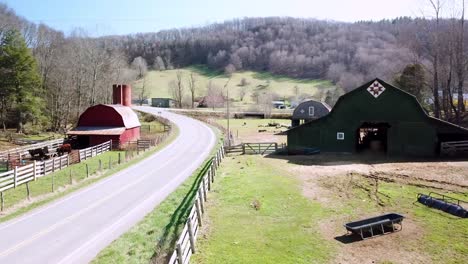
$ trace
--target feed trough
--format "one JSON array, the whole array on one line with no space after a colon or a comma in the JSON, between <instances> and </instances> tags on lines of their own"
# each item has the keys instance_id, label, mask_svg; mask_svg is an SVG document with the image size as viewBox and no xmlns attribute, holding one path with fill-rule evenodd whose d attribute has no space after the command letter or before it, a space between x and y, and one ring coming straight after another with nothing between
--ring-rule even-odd
<instances>
[{"instance_id":1,"label":"feed trough","mask_svg":"<svg viewBox=\"0 0 468 264\"><path fill-rule=\"evenodd\" d=\"M344 225L348 232L350 232L359 235L363 240L377 236L386 234L391 233L402 230L402 223L404 216L394 213L386 214L374 217L352 222L348 223Z\"/></svg>"},{"instance_id":2,"label":"feed trough","mask_svg":"<svg viewBox=\"0 0 468 264\"><path fill-rule=\"evenodd\" d=\"M429 207L441 210L450 214L463 218L468 218L468 211L461 206L462 203L467 204L467 202L451 197L441 194L432 192L427 195L419 193L417 197L417 201Z\"/></svg>"}]
</instances>

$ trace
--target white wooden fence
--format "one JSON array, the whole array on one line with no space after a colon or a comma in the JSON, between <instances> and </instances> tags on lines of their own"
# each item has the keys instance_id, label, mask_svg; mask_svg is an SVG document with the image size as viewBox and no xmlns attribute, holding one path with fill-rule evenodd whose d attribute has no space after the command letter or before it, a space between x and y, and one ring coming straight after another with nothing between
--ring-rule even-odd
<instances>
[{"instance_id":1,"label":"white wooden fence","mask_svg":"<svg viewBox=\"0 0 468 264\"><path fill-rule=\"evenodd\" d=\"M101 144L91 147L85 149L79 150L79 160L85 160L91 157L93 157L99 155L103 153L111 150L112 141L108 141Z\"/></svg>"},{"instance_id":2,"label":"white wooden fence","mask_svg":"<svg viewBox=\"0 0 468 264\"><path fill-rule=\"evenodd\" d=\"M9 157L9 155L17 155L23 157L30 157L29 150L46 147L49 147L50 150L54 149L54 150L63 144L64 140L65 139L55 139L57 140L52 140L24 146L7 150L5 151L0 152L0 160L6 161Z\"/></svg>"},{"instance_id":3,"label":"white wooden fence","mask_svg":"<svg viewBox=\"0 0 468 264\"><path fill-rule=\"evenodd\" d=\"M64 155L62 156L43 161L35 161L31 164L20 167L16 167L12 170L0 174L0 192L13 188L15 188L20 185L44 176L48 174L62 169L68 167L71 163L70 155ZM111 150L111 141L110 141L85 149L79 150L80 157L79 162Z\"/></svg>"},{"instance_id":4,"label":"white wooden fence","mask_svg":"<svg viewBox=\"0 0 468 264\"><path fill-rule=\"evenodd\" d=\"M190 256L196 252L195 244L201 225L202 227L202 217L206 210L205 203L207 200L207 192L211 190L211 186L214 181L217 169L221 161L225 156L224 147L222 146L217 152L212 161L210 167L207 172L202 178L196 194L195 200L181 234L176 243L176 247L168 263L171 264L185 264L190 262Z\"/></svg>"},{"instance_id":5,"label":"white wooden fence","mask_svg":"<svg viewBox=\"0 0 468 264\"><path fill-rule=\"evenodd\" d=\"M60 157L56 157L52 159L43 161L35 161L31 164L24 166L20 167L16 167L12 170L0 174L0 192L16 187L27 182L35 180L40 177L44 176L50 173L55 171L60 170L70 165L69 155L65 155Z\"/></svg>"}]
</instances>

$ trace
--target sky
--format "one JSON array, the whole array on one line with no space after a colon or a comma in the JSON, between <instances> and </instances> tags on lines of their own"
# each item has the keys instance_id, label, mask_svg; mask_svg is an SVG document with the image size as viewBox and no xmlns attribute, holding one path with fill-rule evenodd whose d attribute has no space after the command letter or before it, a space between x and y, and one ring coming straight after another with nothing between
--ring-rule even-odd
<instances>
[{"instance_id":1,"label":"sky","mask_svg":"<svg viewBox=\"0 0 468 264\"><path fill-rule=\"evenodd\" d=\"M360 20L376 20L406 16L416 17L423 14L422 8L428 0L281 0L236 0L232 1L214 0L58 0L0 0L14 10L19 15L35 23L43 23L55 29L60 30L68 34L75 28L82 28L92 36L111 35L118 35L142 32L156 32L160 30L187 27L202 26L235 18L251 17L284 16L323 19L348 22L352 22Z\"/></svg>"}]
</instances>

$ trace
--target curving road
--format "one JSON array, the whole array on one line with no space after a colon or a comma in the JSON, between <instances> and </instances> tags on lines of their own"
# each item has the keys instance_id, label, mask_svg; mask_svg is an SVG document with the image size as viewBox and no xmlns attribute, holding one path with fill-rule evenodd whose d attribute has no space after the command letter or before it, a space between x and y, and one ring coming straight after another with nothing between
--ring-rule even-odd
<instances>
[{"instance_id":1,"label":"curving road","mask_svg":"<svg viewBox=\"0 0 468 264\"><path fill-rule=\"evenodd\" d=\"M106 246L138 222L198 168L208 156L215 145L216 138L212 130L203 123L187 117L168 112L163 109L159 109L148 107L136 107L136 109L155 114L159 114L173 122L179 127L179 136L169 145L155 154L141 162L83 189L66 196L56 201L10 221L0 224L0 263L86 263L90 261Z\"/></svg>"}]
</instances>

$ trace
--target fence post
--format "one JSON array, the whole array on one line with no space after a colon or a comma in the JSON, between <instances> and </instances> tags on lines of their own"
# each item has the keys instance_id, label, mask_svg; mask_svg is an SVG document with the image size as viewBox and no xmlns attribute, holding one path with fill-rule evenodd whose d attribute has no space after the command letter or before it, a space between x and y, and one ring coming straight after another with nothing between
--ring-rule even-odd
<instances>
[{"instance_id":1,"label":"fence post","mask_svg":"<svg viewBox=\"0 0 468 264\"><path fill-rule=\"evenodd\" d=\"M196 212L197 216L199 225L201 228L202 224L202 215L199 203L199 199L197 199L195 200Z\"/></svg>"},{"instance_id":2,"label":"fence post","mask_svg":"<svg viewBox=\"0 0 468 264\"><path fill-rule=\"evenodd\" d=\"M118 155L118 163L120 166L121 162L121 152L119 152Z\"/></svg>"},{"instance_id":3,"label":"fence post","mask_svg":"<svg viewBox=\"0 0 468 264\"><path fill-rule=\"evenodd\" d=\"M63 158L59 157L59 170L62 170L62 159Z\"/></svg>"},{"instance_id":4,"label":"fence post","mask_svg":"<svg viewBox=\"0 0 468 264\"><path fill-rule=\"evenodd\" d=\"M182 255L182 251L181 247L179 243L177 243L176 248L177 253L178 263L183 263Z\"/></svg>"},{"instance_id":5,"label":"fence post","mask_svg":"<svg viewBox=\"0 0 468 264\"><path fill-rule=\"evenodd\" d=\"M202 186L204 198L204 201L207 201L207 193L205 185L205 177L202 177Z\"/></svg>"},{"instance_id":6,"label":"fence post","mask_svg":"<svg viewBox=\"0 0 468 264\"><path fill-rule=\"evenodd\" d=\"M52 161L52 172L56 171L55 170L55 158L53 158Z\"/></svg>"},{"instance_id":7,"label":"fence post","mask_svg":"<svg viewBox=\"0 0 468 264\"><path fill-rule=\"evenodd\" d=\"M70 166L70 156L68 153L67 158L67 167Z\"/></svg>"},{"instance_id":8,"label":"fence post","mask_svg":"<svg viewBox=\"0 0 468 264\"><path fill-rule=\"evenodd\" d=\"M16 188L17 184L17 174L18 172L17 171L18 167L16 166L15 165L14 172L14 188Z\"/></svg>"},{"instance_id":9,"label":"fence post","mask_svg":"<svg viewBox=\"0 0 468 264\"><path fill-rule=\"evenodd\" d=\"M90 177L89 176L89 167L87 163L86 165L86 178Z\"/></svg>"},{"instance_id":10,"label":"fence post","mask_svg":"<svg viewBox=\"0 0 468 264\"><path fill-rule=\"evenodd\" d=\"M187 224L188 222L188 228L190 243L192 253L195 253L195 238L193 233L193 229L192 225L191 220L189 217Z\"/></svg>"},{"instance_id":11,"label":"fence post","mask_svg":"<svg viewBox=\"0 0 468 264\"><path fill-rule=\"evenodd\" d=\"M245 143L243 143L242 146L242 154L245 155Z\"/></svg>"},{"instance_id":12,"label":"fence post","mask_svg":"<svg viewBox=\"0 0 468 264\"><path fill-rule=\"evenodd\" d=\"M102 162L100 158L99 160L99 170L101 173L102 169Z\"/></svg>"},{"instance_id":13,"label":"fence post","mask_svg":"<svg viewBox=\"0 0 468 264\"><path fill-rule=\"evenodd\" d=\"M207 175L208 185L208 191L212 190L211 189L211 181L210 176L211 178L209 170L206 175Z\"/></svg>"},{"instance_id":14,"label":"fence post","mask_svg":"<svg viewBox=\"0 0 468 264\"><path fill-rule=\"evenodd\" d=\"M203 193L202 193L201 189L198 189L199 199L201 208L201 212L203 213L205 212L204 207L203 197Z\"/></svg>"},{"instance_id":15,"label":"fence post","mask_svg":"<svg viewBox=\"0 0 468 264\"><path fill-rule=\"evenodd\" d=\"M36 181L37 177L37 171L36 173L37 165L36 160L34 160L33 163L33 180Z\"/></svg>"},{"instance_id":16,"label":"fence post","mask_svg":"<svg viewBox=\"0 0 468 264\"><path fill-rule=\"evenodd\" d=\"M3 192L0 192L0 201L1 199L0 211L3 211L4 207L4 197Z\"/></svg>"}]
</instances>

